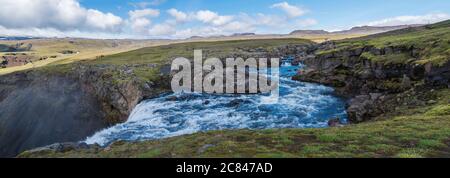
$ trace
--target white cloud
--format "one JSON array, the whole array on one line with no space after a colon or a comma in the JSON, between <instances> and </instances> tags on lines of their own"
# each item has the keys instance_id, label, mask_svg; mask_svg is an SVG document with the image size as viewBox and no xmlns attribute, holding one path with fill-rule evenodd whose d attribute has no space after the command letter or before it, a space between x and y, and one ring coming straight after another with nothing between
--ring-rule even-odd
<instances>
[{"instance_id":1,"label":"white cloud","mask_svg":"<svg viewBox=\"0 0 450 178\"><path fill-rule=\"evenodd\" d=\"M156 24L146 30L146 35L151 37L164 38L188 38L192 36L211 36L231 34L231 33L245 31L252 29L252 25L239 20L233 21L234 16L219 15L218 13L207 10L202 10L194 12L190 12L186 13L173 8L166 11L173 19L168 19L160 24ZM177 28L180 23L192 22L193 21L198 21L204 23L196 26L181 29L183 28Z\"/></svg>"},{"instance_id":2,"label":"white cloud","mask_svg":"<svg viewBox=\"0 0 450 178\"><path fill-rule=\"evenodd\" d=\"M288 17L293 18L298 17L303 15L308 11L306 10L301 8L290 4L286 2L282 2L282 3L273 4L271 7L271 8L275 8L283 10L288 16Z\"/></svg>"},{"instance_id":3,"label":"white cloud","mask_svg":"<svg viewBox=\"0 0 450 178\"><path fill-rule=\"evenodd\" d=\"M87 9L81 6L78 0L13 0L15 1L7 0L0 0L0 25L8 29L29 29L33 28L48 29L54 29L62 31L78 30L85 31L103 31L116 32L120 30L123 22L121 18L110 13L106 13L93 9Z\"/></svg>"},{"instance_id":4,"label":"white cloud","mask_svg":"<svg viewBox=\"0 0 450 178\"><path fill-rule=\"evenodd\" d=\"M150 1L149 4L149 5L156 6L160 5L166 2L166 0L152 0L154 1Z\"/></svg>"},{"instance_id":5,"label":"white cloud","mask_svg":"<svg viewBox=\"0 0 450 178\"><path fill-rule=\"evenodd\" d=\"M148 30L148 35L156 37L160 37L173 35L176 31L173 26L172 26L168 24L157 24Z\"/></svg>"},{"instance_id":6,"label":"white cloud","mask_svg":"<svg viewBox=\"0 0 450 178\"><path fill-rule=\"evenodd\" d=\"M87 17L86 22L86 24L89 26L97 28L95 29L100 29L103 31L111 31L115 30L114 28L119 26L122 24L122 20L121 18L110 13L103 13L97 10L89 9L87 12L88 19Z\"/></svg>"},{"instance_id":7,"label":"white cloud","mask_svg":"<svg viewBox=\"0 0 450 178\"><path fill-rule=\"evenodd\" d=\"M171 8L173 9L170 9L166 12L173 17L174 17L177 22L186 22L188 19L188 15L185 13L177 10L177 9Z\"/></svg>"},{"instance_id":8,"label":"white cloud","mask_svg":"<svg viewBox=\"0 0 450 178\"><path fill-rule=\"evenodd\" d=\"M129 15L132 20L134 19L150 17L158 17L160 15L160 11L156 9L140 9L142 10L137 10L129 11Z\"/></svg>"},{"instance_id":9,"label":"white cloud","mask_svg":"<svg viewBox=\"0 0 450 178\"><path fill-rule=\"evenodd\" d=\"M276 15L268 15L260 13L258 13L255 17L251 17L248 19L247 20L248 23L251 23L255 25L261 25L266 26L279 27L286 23L287 21L287 19L281 17Z\"/></svg>"},{"instance_id":10,"label":"white cloud","mask_svg":"<svg viewBox=\"0 0 450 178\"><path fill-rule=\"evenodd\" d=\"M198 11L195 15L197 20L217 26L223 25L233 20L233 16L221 16L214 12L207 10L200 10L202 11Z\"/></svg>"},{"instance_id":11,"label":"white cloud","mask_svg":"<svg viewBox=\"0 0 450 178\"><path fill-rule=\"evenodd\" d=\"M305 19L303 20L298 20L297 23L300 27L305 27L312 26L318 24L318 21L314 19Z\"/></svg>"},{"instance_id":12,"label":"white cloud","mask_svg":"<svg viewBox=\"0 0 450 178\"><path fill-rule=\"evenodd\" d=\"M147 1L139 2L130 2L129 5L133 6L135 8L145 9L146 8L149 6L157 6L167 1L165 0L152 0L154 1L146 2Z\"/></svg>"},{"instance_id":13,"label":"white cloud","mask_svg":"<svg viewBox=\"0 0 450 178\"><path fill-rule=\"evenodd\" d=\"M211 36L230 35L235 33L254 32L259 32L268 33L276 31L279 32L283 29L286 29L298 26L308 26L318 23L313 19L308 19L295 21L295 20L281 16L270 14L264 14L260 13L252 15L242 13L235 15L224 16L214 12L208 10L198 11L193 13L189 13L187 18L190 20L197 20L206 24L200 25L183 29L177 29L175 33L170 36L174 38L188 38L192 36L201 36L206 37ZM220 20L224 17L229 17L225 20Z\"/></svg>"},{"instance_id":14,"label":"white cloud","mask_svg":"<svg viewBox=\"0 0 450 178\"><path fill-rule=\"evenodd\" d=\"M0 33L1 35L10 36L24 36L47 37L56 37L60 38L69 37L90 38L101 39L115 39L136 38L140 38L130 34L118 33L91 31L90 32L77 30L66 31L62 31L57 29L51 28L31 28L13 29L7 28L0 26Z\"/></svg>"},{"instance_id":15,"label":"white cloud","mask_svg":"<svg viewBox=\"0 0 450 178\"><path fill-rule=\"evenodd\" d=\"M250 24L239 21L234 21L232 22L231 22L222 27L222 30L225 32L231 32L229 33L238 32L248 32L254 30L252 25Z\"/></svg>"},{"instance_id":16,"label":"white cloud","mask_svg":"<svg viewBox=\"0 0 450 178\"><path fill-rule=\"evenodd\" d=\"M207 9L198 11L184 12L174 8L166 10L167 16L161 17L161 10L146 7L154 5L164 2L164 0L148 1L150 0L134 3L135 9L128 12L128 17L122 18L111 13L103 12L99 10L84 7L80 4L80 0L0 0L0 35L17 35L55 37L65 37L114 38L130 37L137 38L187 38L193 36L209 36L230 35L236 33L253 32L262 33L277 33L283 30L287 30L301 26L308 26L318 23L313 19L308 19L302 20L292 17L298 17L304 14L306 11L298 7L285 3L274 4L271 8L279 8L286 12L287 15L263 14L261 13L248 15L244 13L236 14L222 14Z\"/></svg>"},{"instance_id":17,"label":"white cloud","mask_svg":"<svg viewBox=\"0 0 450 178\"><path fill-rule=\"evenodd\" d=\"M131 28L133 31L141 34L145 34L150 26L152 22L150 18L154 18L159 16L160 15L160 11L156 9L151 9L147 8L149 9L144 9L129 11L129 15Z\"/></svg>"},{"instance_id":18,"label":"white cloud","mask_svg":"<svg viewBox=\"0 0 450 178\"><path fill-rule=\"evenodd\" d=\"M131 27L134 32L142 33L146 33L145 30L150 26L152 22L149 19L145 18L140 18L133 20L131 23Z\"/></svg>"},{"instance_id":19,"label":"white cloud","mask_svg":"<svg viewBox=\"0 0 450 178\"><path fill-rule=\"evenodd\" d=\"M431 13L431 14L412 16L400 16L389 18L384 19L367 23L363 25L376 26L393 26L398 25L419 24L425 24L434 23L445 20L450 19L450 15L445 13Z\"/></svg>"}]
</instances>

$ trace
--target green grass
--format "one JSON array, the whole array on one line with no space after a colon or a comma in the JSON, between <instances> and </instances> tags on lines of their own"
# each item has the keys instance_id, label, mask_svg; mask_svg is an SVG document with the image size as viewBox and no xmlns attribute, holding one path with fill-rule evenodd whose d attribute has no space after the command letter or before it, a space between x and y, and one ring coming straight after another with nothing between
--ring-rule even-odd
<instances>
[{"instance_id":1,"label":"green grass","mask_svg":"<svg viewBox=\"0 0 450 178\"><path fill-rule=\"evenodd\" d=\"M42 71L48 74L64 74L69 72L73 72L74 66L81 65L97 66L102 67L107 66L111 70L106 70L104 75L111 76L111 80L115 83L125 82L136 76L142 82L156 81L160 80L160 68L165 65L170 65L171 61L178 57L185 57L189 59L193 59L194 49L199 49L203 50L203 56L224 58L230 55L245 55L248 53L244 49L253 49L260 48L269 51L275 50L276 48L283 47L287 45L295 45L312 44L312 41L300 39L268 39L266 40L240 40L230 41L208 42L200 42L182 43L159 46L142 48L140 49L113 55L99 57L95 60L89 60L66 64L59 64L57 63L36 69L37 70ZM124 66L128 66L132 70L132 74L125 74L120 70ZM156 65L153 68L147 67L149 65Z\"/></svg>"},{"instance_id":2,"label":"green grass","mask_svg":"<svg viewBox=\"0 0 450 178\"><path fill-rule=\"evenodd\" d=\"M379 56L371 54L370 52L365 52L360 56L362 57L369 60L374 61L372 62L382 63L386 65L393 64L407 64L414 61L414 59L407 54L405 53L396 54L382 55Z\"/></svg>"},{"instance_id":3,"label":"green grass","mask_svg":"<svg viewBox=\"0 0 450 178\"><path fill-rule=\"evenodd\" d=\"M54 38L50 39L35 39L19 41L0 41L0 57L5 55L9 55L13 53L17 54L19 52L1 52L7 50L8 45L17 49L16 44L19 43L24 43L16 51L25 51L20 53L25 54L31 59L32 63L24 65L0 69L0 75L8 74L10 73L43 67L82 61L83 60L93 60L98 56L115 54L140 48L147 46L154 45L160 43L144 40L108 40L86 39L73 39L69 38L59 39ZM64 51L73 51L73 54L63 54ZM28 49L30 43L32 46L31 50Z\"/></svg>"},{"instance_id":4,"label":"green grass","mask_svg":"<svg viewBox=\"0 0 450 178\"><path fill-rule=\"evenodd\" d=\"M93 149L72 151L62 153L52 152L30 153L23 153L20 157L391 157L410 158L433 157L450 157L450 112L441 112L450 101L450 89L443 89L429 93L436 98L440 98L435 105L413 108L407 106L401 107L401 112L381 118L376 121L336 128L312 129L281 129L259 130L237 130L215 131L200 133L155 141L147 141L134 143L120 142L102 150Z\"/></svg>"},{"instance_id":5,"label":"green grass","mask_svg":"<svg viewBox=\"0 0 450 178\"><path fill-rule=\"evenodd\" d=\"M450 115L450 104L446 104L448 105L439 105L435 107L426 113L426 115L431 116L437 116Z\"/></svg>"},{"instance_id":6,"label":"green grass","mask_svg":"<svg viewBox=\"0 0 450 178\"><path fill-rule=\"evenodd\" d=\"M160 63L170 63L172 59L179 57L185 57L193 60L194 50L203 50L203 55L207 54L210 57L217 57L221 58L229 56L231 54L239 53L244 54L245 52L238 50L241 48L252 49L261 48L268 51L274 50L276 48L293 44L312 44L312 41L300 39L270 39L266 40L238 40L230 41L208 42L197 42L173 44L153 47L144 48L101 58L91 62L98 64L113 64L117 65L126 64L137 64Z\"/></svg>"},{"instance_id":7,"label":"green grass","mask_svg":"<svg viewBox=\"0 0 450 178\"><path fill-rule=\"evenodd\" d=\"M450 60L450 21L445 21L440 23L423 27L408 29L404 29L381 34L373 35L365 37L336 41L336 49L320 51L317 54L321 55L344 50L361 48L367 46L372 46L379 49L390 46L410 48L411 46L419 50L419 58L414 60L415 63L420 64L431 63L437 65L442 65ZM383 62L388 64L391 63L401 63L410 62L411 57L406 54L386 55L388 56L368 54L367 53L363 54L364 58Z\"/></svg>"}]
</instances>

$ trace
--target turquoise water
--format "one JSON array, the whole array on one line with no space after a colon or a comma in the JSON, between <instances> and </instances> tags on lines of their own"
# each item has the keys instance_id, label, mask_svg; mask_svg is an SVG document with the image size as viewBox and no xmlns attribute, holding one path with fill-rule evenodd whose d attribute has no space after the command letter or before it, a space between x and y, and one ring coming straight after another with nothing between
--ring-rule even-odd
<instances>
[{"instance_id":1,"label":"turquoise water","mask_svg":"<svg viewBox=\"0 0 450 178\"><path fill-rule=\"evenodd\" d=\"M175 94L165 95L157 98L144 101L136 107L126 122L101 131L90 137L85 140L86 143L91 144L97 143L101 145L107 145L112 142L120 140L133 141L149 140L158 139L211 130L238 129L258 129L281 128L318 128L327 127L328 120L338 117L344 120L348 117L345 111L345 102L340 98L334 96L332 88L316 84L300 82L291 80L301 66L295 66L291 65L290 58L286 58L280 70L280 93L279 102L275 104L268 104L264 101L265 95L221 95L199 94Z\"/></svg>"}]
</instances>

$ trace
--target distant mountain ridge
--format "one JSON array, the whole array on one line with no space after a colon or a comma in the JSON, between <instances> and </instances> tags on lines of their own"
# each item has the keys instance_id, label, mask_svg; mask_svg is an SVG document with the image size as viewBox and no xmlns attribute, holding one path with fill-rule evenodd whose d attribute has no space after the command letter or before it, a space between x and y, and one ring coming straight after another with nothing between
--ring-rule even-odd
<instances>
[{"instance_id":1,"label":"distant mountain ridge","mask_svg":"<svg viewBox=\"0 0 450 178\"><path fill-rule=\"evenodd\" d=\"M317 35L326 34L330 34L330 32L323 30L296 30L292 32L291 31L290 35Z\"/></svg>"},{"instance_id":2,"label":"distant mountain ridge","mask_svg":"<svg viewBox=\"0 0 450 178\"><path fill-rule=\"evenodd\" d=\"M0 36L0 40L14 41L27 40L34 39L38 39L34 37L18 36Z\"/></svg>"},{"instance_id":3,"label":"distant mountain ridge","mask_svg":"<svg viewBox=\"0 0 450 178\"><path fill-rule=\"evenodd\" d=\"M230 36L253 36L257 34L254 33L236 33L232 35Z\"/></svg>"},{"instance_id":4,"label":"distant mountain ridge","mask_svg":"<svg viewBox=\"0 0 450 178\"><path fill-rule=\"evenodd\" d=\"M396 30L421 26L424 26L420 24L414 24L412 25L408 25L388 26L362 26L354 27L349 30L345 30L333 32L329 32L324 30L296 30L290 33L290 35L316 35L337 34L370 34L381 33Z\"/></svg>"},{"instance_id":5,"label":"distant mountain ridge","mask_svg":"<svg viewBox=\"0 0 450 178\"><path fill-rule=\"evenodd\" d=\"M362 26L354 27L348 30L337 31L331 32L324 30L295 30L288 34L267 34L245 33L236 33L226 36L227 35L207 36L193 36L186 39L196 40L201 39L216 38L239 37L249 37L253 36L257 37L266 36L281 36L279 37L293 35L299 36L322 35L360 35L364 34L365 35L369 35L391 31L409 28L422 26L424 25L418 24L414 24L413 25L409 25L387 26Z\"/></svg>"}]
</instances>

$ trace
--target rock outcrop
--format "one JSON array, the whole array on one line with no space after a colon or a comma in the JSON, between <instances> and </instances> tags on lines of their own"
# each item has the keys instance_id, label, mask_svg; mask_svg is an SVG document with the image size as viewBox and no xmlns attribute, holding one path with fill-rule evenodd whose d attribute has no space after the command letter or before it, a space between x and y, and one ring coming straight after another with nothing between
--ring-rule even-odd
<instances>
[{"instance_id":1,"label":"rock outcrop","mask_svg":"<svg viewBox=\"0 0 450 178\"><path fill-rule=\"evenodd\" d=\"M407 91L419 84L424 83L429 86L447 86L450 82L450 62L440 65L436 65L431 63L421 64L415 62L419 57L420 50L413 46L388 46L383 48L379 48L372 46L366 46L348 49L337 49L335 42L326 42L316 47L316 51L299 60L307 66L306 70L301 70L293 79L309 82L320 83L334 87L339 94L350 98L348 110L349 120L354 123L363 122L395 108L395 106L387 105L389 99L395 98L393 95Z\"/></svg>"},{"instance_id":2,"label":"rock outcrop","mask_svg":"<svg viewBox=\"0 0 450 178\"><path fill-rule=\"evenodd\" d=\"M24 150L59 142L75 141L83 139L89 135L109 125L106 120L102 120L103 114L99 107L99 103L92 94L83 90L82 85L75 80L56 76L41 76L31 72L14 74L0 78L0 146L0 157L8 157L13 156Z\"/></svg>"},{"instance_id":3,"label":"rock outcrop","mask_svg":"<svg viewBox=\"0 0 450 178\"><path fill-rule=\"evenodd\" d=\"M74 142L82 140L100 130L114 124L126 121L133 108L143 99L154 97L168 90L168 80L161 79L156 82L144 81L133 74L135 69L142 66L87 65L76 64L68 72L60 73L53 71L39 70L15 73L0 77L0 146L0 157L7 157L14 156L22 151L59 142Z\"/></svg>"}]
</instances>

